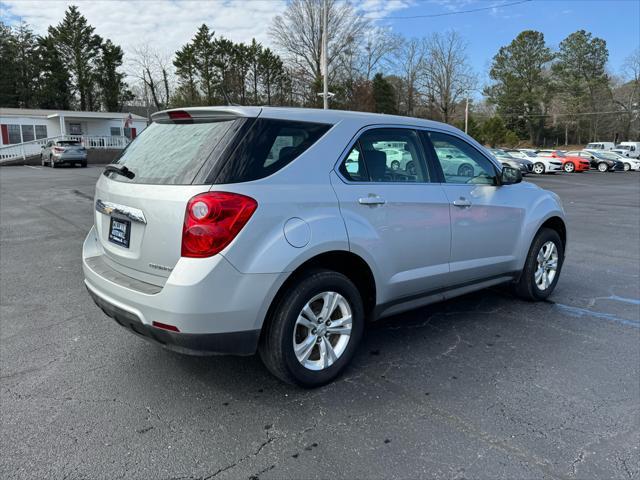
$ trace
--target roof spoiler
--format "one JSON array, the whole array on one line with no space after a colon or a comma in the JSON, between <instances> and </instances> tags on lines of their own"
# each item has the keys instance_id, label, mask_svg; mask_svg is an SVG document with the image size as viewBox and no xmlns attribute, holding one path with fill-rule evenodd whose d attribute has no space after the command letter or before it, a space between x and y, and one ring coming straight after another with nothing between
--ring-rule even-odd
<instances>
[{"instance_id":1,"label":"roof spoiler","mask_svg":"<svg viewBox=\"0 0 640 480\"><path fill-rule=\"evenodd\" d=\"M152 121L159 121L179 119L184 120L189 118L193 120L229 120L237 118L258 117L263 108L257 107L188 107L166 110L158 112L151 115Z\"/></svg>"}]
</instances>

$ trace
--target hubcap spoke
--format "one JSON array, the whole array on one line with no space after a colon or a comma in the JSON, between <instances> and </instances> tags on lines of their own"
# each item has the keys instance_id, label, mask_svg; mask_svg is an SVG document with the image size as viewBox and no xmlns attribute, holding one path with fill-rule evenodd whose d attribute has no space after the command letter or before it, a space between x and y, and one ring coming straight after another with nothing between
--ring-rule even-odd
<instances>
[{"instance_id":1,"label":"hubcap spoke","mask_svg":"<svg viewBox=\"0 0 640 480\"><path fill-rule=\"evenodd\" d=\"M295 352L297 357L300 362L303 362L307 360L311 354L314 347L316 343L316 335L310 335L300 344L295 346Z\"/></svg>"},{"instance_id":2,"label":"hubcap spoke","mask_svg":"<svg viewBox=\"0 0 640 480\"><path fill-rule=\"evenodd\" d=\"M302 314L298 317L297 324L305 327L309 329L313 329L317 327L317 322L315 322L306 318Z\"/></svg>"},{"instance_id":3,"label":"hubcap spoke","mask_svg":"<svg viewBox=\"0 0 640 480\"><path fill-rule=\"evenodd\" d=\"M311 308L309 303L307 303L304 307L302 311L302 314L309 320L313 322L317 322L317 317L316 315Z\"/></svg>"},{"instance_id":4,"label":"hubcap spoke","mask_svg":"<svg viewBox=\"0 0 640 480\"><path fill-rule=\"evenodd\" d=\"M340 335L350 335L351 333L351 324L340 326L335 326L332 324L331 326L327 328L327 333L335 335L337 334Z\"/></svg>"},{"instance_id":5,"label":"hubcap spoke","mask_svg":"<svg viewBox=\"0 0 640 480\"><path fill-rule=\"evenodd\" d=\"M331 318L331 316L335 310L338 302L339 296L336 292L327 292L323 298L324 303L320 314L321 320L325 321Z\"/></svg>"}]
</instances>

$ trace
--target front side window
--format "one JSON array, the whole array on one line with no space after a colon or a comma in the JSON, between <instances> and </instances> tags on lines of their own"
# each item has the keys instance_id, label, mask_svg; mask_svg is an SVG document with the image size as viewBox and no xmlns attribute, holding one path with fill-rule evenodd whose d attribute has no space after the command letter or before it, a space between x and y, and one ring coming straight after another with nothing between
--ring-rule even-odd
<instances>
[{"instance_id":1,"label":"front side window","mask_svg":"<svg viewBox=\"0 0 640 480\"><path fill-rule=\"evenodd\" d=\"M429 177L425 167L425 163L418 134L414 130L395 128L381 128L369 130L362 134L350 152L342 163L339 170L347 180L363 182L412 182L429 182Z\"/></svg>"},{"instance_id":2,"label":"front side window","mask_svg":"<svg viewBox=\"0 0 640 480\"><path fill-rule=\"evenodd\" d=\"M429 132L427 135L434 149L436 158L441 167L446 183L467 184L478 184L495 185L497 173L493 164L476 149L460 138L439 132Z\"/></svg>"}]
</instances>

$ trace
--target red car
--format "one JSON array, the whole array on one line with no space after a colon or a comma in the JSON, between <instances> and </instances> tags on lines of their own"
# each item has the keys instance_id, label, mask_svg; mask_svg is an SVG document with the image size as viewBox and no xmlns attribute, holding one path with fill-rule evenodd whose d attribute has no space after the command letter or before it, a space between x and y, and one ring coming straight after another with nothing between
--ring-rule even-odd
<instances>
[{"instance_id":1,"label":"red car","mask_svg":"<svg viewBox=\"0 0 640 480\"><path fill-rule=\"evenodd\" d=\"M590 170L590 164L589 160L578 156L567 155L563 152L555 150L542 150L537 152L538 157L539 156L557 158L561 160L563 164L563 170L568 173L579 172Z\"/></svg>"}]
</instances>

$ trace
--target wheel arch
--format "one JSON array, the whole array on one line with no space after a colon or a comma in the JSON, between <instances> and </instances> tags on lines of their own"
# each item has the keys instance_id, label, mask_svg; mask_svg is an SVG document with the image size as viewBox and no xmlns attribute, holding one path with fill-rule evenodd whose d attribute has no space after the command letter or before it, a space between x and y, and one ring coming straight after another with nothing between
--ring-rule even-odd
<instances>
[{"instance_id":1,"label":"wheel arch","mask_svg":"<svg viewBox=\"0 0 640 480\"><path fill-rule=\"evenodd\" d=\"M277 306L287 289L306 273L315 269L326 269L335 271L344 275L352 281L360 293L363 301L366 316L370 315L376 305L376 284L373 272L367 262L361 257L353 252L342 250L332 250L315 255L296 267L287 277L278 289L271 302L266 312L262 326L262 331L266 331L265 327L270 321Z\"/></svg>"},{"instance_id":2,"label":"wheel arch","mask_svg":"<svg viewBox=\"0 0 640 480\"><path fill-rule=\"evenodd\" d=\"M559 235L561 239L563 246L563 250L566 249L567 235L566 225L564 221L561 217L557 216L551 216L542 223L536 232L535 236L541 229L545 228L549 228L556 231Z\"/></svg>"}]
</instances>

